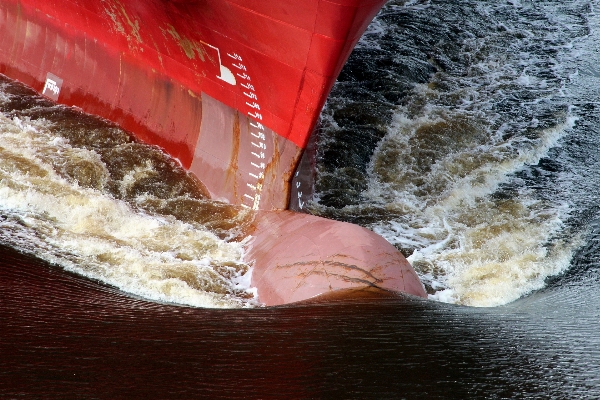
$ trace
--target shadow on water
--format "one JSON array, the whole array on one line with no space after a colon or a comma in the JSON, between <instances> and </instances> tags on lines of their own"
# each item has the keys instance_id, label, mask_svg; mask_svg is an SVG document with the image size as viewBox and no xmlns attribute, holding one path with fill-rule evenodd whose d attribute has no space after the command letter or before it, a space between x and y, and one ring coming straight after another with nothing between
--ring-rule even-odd
<instances>
[{"instance_id":1,"label":"shadow on water","mask_svg":"<svg viewBox=\"0 0 600 400\"><path fill-rule=\"evenodd\" d=\"M597 397L600 393L599 345L592 337L598 326L598 311L589 309L575 317L564 312L581 304L556 307L563 300L560 287L507 306L493 309L474 309L406 298L397 298L297 305L278 308L223 310L179 307L132 298L112 288L82 278L2 246L0 260L0 318L3 322L0 344L3 367L0 371L0 398L84 398L88 399L149 398L377 399L420 398L552 398Z\"/></svg>"}]
</instances>

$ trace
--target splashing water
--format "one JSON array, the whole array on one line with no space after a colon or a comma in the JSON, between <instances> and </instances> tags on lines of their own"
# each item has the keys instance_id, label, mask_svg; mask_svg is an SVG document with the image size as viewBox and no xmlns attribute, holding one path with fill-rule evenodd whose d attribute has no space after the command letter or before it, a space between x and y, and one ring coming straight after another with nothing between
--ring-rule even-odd
<instances>
[{"instance_id":1,"label":"splashing water","mask_svg":"<svg viewBox=\"0 0 600 400\"><path fill-rule=\"evenodd\" d=\"M475 306L503 305L544 286L545 279L568 268L573 252L580 243L579 235L563 235L564 223L572 209L562 187L570 182L548 156L572 130L577 118L565 91L571 76L576 73L573 62L580 54L578 42L589 34L587 15L591 12L588 2L528 4L484 2L457 5L452 2L411 2L393 1L388 3L368 30L333 91L323 115L323 129L319 141L317 195L311 211L321 215L362 224L385 237L408 257L433 299Z\"/></svg>"},{"instance_id":2,"label":"splashing water","mask_svg":"<svg viewBox=\"0 0 600 400\"><path fill-rule=\"evenodd\" d=\"M4 243L31 253L69 270L112 285L130 293L154 300L205 307L237 307L257 304L255 292L250 286L251 268L243 262L243 229L249 214L236 208L206 200L200 184L155 148L134 142L128 135L108 123L64 107L53 105L16 84L4 79L0 100L0 240Z\"/></svg>"}]
</instances>

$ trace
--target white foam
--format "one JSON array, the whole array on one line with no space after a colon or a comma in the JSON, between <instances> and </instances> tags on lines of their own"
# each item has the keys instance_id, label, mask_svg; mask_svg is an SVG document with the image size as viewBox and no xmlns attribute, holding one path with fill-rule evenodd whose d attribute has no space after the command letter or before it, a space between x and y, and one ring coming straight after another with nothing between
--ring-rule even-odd
<instances>
[{"instance_id":1,"label":"white foam","mask_svg":"<svg viewBox=\"0 0 600 400\"><path fill-rule=\"evenodd\" d=\"M415 85L406 106L399 107L386 136L379 144L369 166L369 188L364 194L364 204L377 205L389 211L389 219L369 226L395 245L413 253L409 258L423 281L433 289L432 299L476 306L494 306L508 303L544 285L545 279L568 268L573 252L581 244L578 237L562 238L563 222L570 211L568 202L560 196L539 196L535 189L521 183L517 173L540 162L574 126L576 118L566 106L566 82L576 76L572 60L581 55L576 36L563 28L571 23L580 24L580 19L553 14L555 7L533 9L527 4L514 0L508 5L489 3L479 5L476 11L499 29L471 35L464 33L464 42L456 44L462 51L454 57L465 57L464 69L442 70L427 84ZM494 197L503 185L510 185L513 191ZM498 17L509 12L511 18Z\"/></svg>"},{"instance_id":2,"label":"white foam","mask_svg":"<svg viewBox=\"0 0 600 400\"><path fill-rule=\"evenodd\" d=\"M571 252L576 243L547 245L552 237L561 227L561 216L569 212L558 205L546 206L523 191L518 198L508 201L497 201L489 197L500 185L511 179L511 175L526 165L536 164L574 123L574 118L569 117L563 124L542 131L536 141L520 151L504 151L508 143L486 146L485 152L503 154L486 161L463 176L448 176L448 171L455 169L453 163L461 161L462 157L475 156L471 148L468 153L451 155L434 165L425 180L435 186L444 181L443 188L438 192L430 192L425 199L416 193L423 187L403 183L398 189L393 181L383 184L376 172L371 171L373 178L367 195L373 202L386 203L387 209L402 213L404 222L393 220L372 225L373 230L400 247L416 249L409 259L427 284L439 290L430 298L476 306L492 306L504 304L542 286L545 278L568 268ZM413 121L399 113L388 137L384 140L374 158L374 164L388 141L396 141L394 151L405 152L408 158L411 150L406 133L432 121L425 117Z\"/></svg>"},{"instance_id":3,"label":"white foam","mask_svg":"<svg viewBox=\"0 0 600 400\"><path fill-rule=\"evenodd\" d=\"M54 136L46 129L42 120L34 122L17 118L10 120L0 115L0 211L4 215L2 240L87 277L99 280L136 295L155 300L204 307L236 307L254 305L256 294L250 286L251 268L243 264L243 247L241 243L231 243L220 239L210 232L172 218L150 215L135 209L125 203L95 189L84 188L58 175L52 166L67 162L74 156L102 165L99 156L92 151L72 148L67 140ZM151 172L145 169L140 174Z\"/></svg>"}]
</instances>

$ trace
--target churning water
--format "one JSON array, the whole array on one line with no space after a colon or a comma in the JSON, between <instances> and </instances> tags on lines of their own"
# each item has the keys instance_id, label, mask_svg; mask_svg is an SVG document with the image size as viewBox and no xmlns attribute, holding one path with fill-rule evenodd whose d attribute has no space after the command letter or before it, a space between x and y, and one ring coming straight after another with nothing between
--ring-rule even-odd
<instances>
[{"instance_id":1,"label":"churning water","mask_svg":"<svg viewBox=\"0 0 600 400\"><path fill-rule=\"evenodd\" d=\"M568 3L413 2L391 1L372 23L343 72L324 111L318 150L317 194L311 212L324 216L359 223L382 235L406 255L428 289L431 299L473 306L504 305L545 286L546 279L569 270L574 252L584 243L588 225L570 217L587 211L590 189L570 190L581 178L593 154L582 163L570 159L573 138L590 134L579 129L594 116L579 104L590 100L590 86L579 87L586 64L594 64L594 5L584 0ZM147 298L196 306L229 307L255 305L255 295L249 284L251 268L242 262L244 227L250 215L234 208L208 200L201 184L154 148L137 143L115 126L44 100L5 79L0 89L2 236L4 242L84 275ZM594 180L586 179L584 185L594 185Z\"/></svg>"},{"instance_id":2,"label":"churning water","mask_svg":"<svg viewBox=\"0 0 600 400\"><path fill-rule=\"evenodd\" d=\"M251 268L243 263L241 240L248 214L233 207L208 200L201 184L156 148L134 142L129 135L107 122L61 106L55 106L15 83L2 78L0 89L0 239L5 243L85 276L110 284L130 293L156 300L206 307L235 307L253 304L256 293L249 287Z\"/></svg>"},{"instance_id":3,"label":"churning water","mask_svg":"<svg viewBox=\"0 0 600 400\"><path fill-rule=\"evenodd\" d=\"M207 200L202 185L154 148L137 143L111 124L47 102L15 83L2 79L0 98L0 396L8 398L262 398L331 399L600 398L600 175L600 20L595 1L391 0L373 22L343 71L325 107L319 140L317 194L311 212L369 227L398 247L413 264L433 300L385 298L271 308L251 307L258 303L247 279L252 269L242 263L242 246L249 217L245 211ZM182 307L171 303L215 308Z\"/></svg>"},{"instance_id":4,"label":"churning water","mask_svg":"<svg viewBox=\"0 0 600 400\"><path fill-rule=\"evenodd\" d=\"M591 2L416 2L403 7L391 1L365 35L329 101L319 145L320 152L318 198L313 210L322 215L362 223L386 238L406 254L428 288L432 299L474 306L495 306L507 303L544 286L545 279L567 270L587 227L566 222L585 206L575 197L591 193L573 193L571 188L580 178L580 170L589 166L569 160L571 140L582 133L576 121L590 118L589 111L580 109L577 104L588 95L575 88L582 62L594 62L592 21L595 14ZM340 141L342 137L360 142L351 146Z\"/></svg>"}]
</instances>

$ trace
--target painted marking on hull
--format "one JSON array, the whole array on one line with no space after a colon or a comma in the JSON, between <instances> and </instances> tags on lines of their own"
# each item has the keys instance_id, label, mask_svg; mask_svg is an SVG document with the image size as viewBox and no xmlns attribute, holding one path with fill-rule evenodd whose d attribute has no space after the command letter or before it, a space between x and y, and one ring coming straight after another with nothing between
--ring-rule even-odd
<instances>
[{"instance_id":1,"label":"painted marking on hull","mask_svg":"<svg viewBox=\"0 0 600 400\"><path fill-rule=\"evenodd\" d=\"M297 191L298 205L301 211L306 203L302 200L303 192L299 190ZM301 185L301 183L302 182L298 181L296 183L296 189L300 189ZM295 175L296 177L297 178L299 174L299 171L297 171Z\"/></svg>"},{"instance_id":2,"label":"painted marking on hull","mask_svg":"<svg viewBox=\"0 0 600 400\"><path fill-rule=\"evenodd\" d=\"M258 160L264 160L266 157L267 145L265 132L265 128L260 122L263 118L262 114L257 111L261 111L261 105L255 89L254 85L250 83L252 79L248 72L248 67L244 64L243 59L238 53L227 53L227 56L232 59L231 67L237 70L236 75L242 79L239 85L248 91L241 92L250 100L245 103L249 108L247 115L255 120L250 122L251 128L249 132L258 141L251 141L251 146L250 153ZM246 183L251 193L245 193L242 197L249 202L241 203L245 208L259 209L264 181L266 165L265 162L256 163L251 161L250 164L255 169L248 173L252 182Z\"/></svg>"},{"instance_id":3,"label":"painted marking on hull","mask_svg":"<svg viewBox=\"0 0 600 400\"><path fill-rule=\"evenodd\" d=\"M265 140L265 136L264 133L261 132L255 133L251 131L250 133L256 138L261 140Z\"/></svg>"},{"instance_id":4,"label":"painted marking on hull","mask_svg":"<svg viewBox=\"0 0 600 400\"><path fill-rule=\"evenodd\" d=\"M50 98L55 101L58 101L59 96L63 82L63 80L57 76L49 72L48 71L42 94Z\"/></svg>"}]
</instances>

